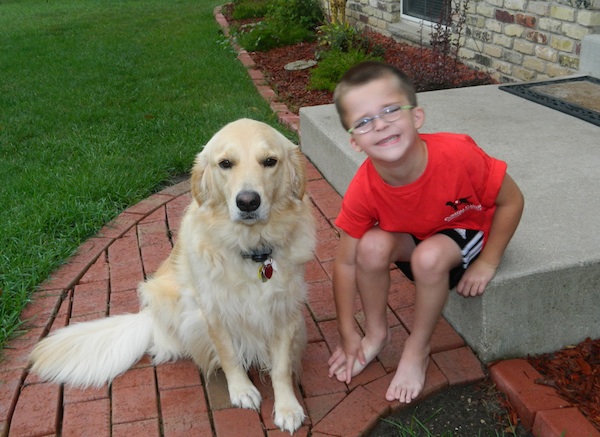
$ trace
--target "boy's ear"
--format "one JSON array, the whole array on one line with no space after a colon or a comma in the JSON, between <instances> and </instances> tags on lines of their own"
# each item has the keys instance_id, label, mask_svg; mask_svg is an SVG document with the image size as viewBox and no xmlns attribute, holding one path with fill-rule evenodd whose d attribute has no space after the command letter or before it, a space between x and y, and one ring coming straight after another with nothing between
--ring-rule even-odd
<instances>
[{"instance_id":1,"label":"boy's ear","mask_svg":"<svg viewBox=\"0 0 600 437\"><path fill-rule=\"evenodd\" d=\"M415 107L412 111L413 118L416 129L420 129L423 125L425 120L425 115L424 110L420 107Z\"/></svg>"},{"instance_id":2,"label":"boy's ear","mask_svg":"<svg viewBox=\"0 0 600 437\"><path fill-rule=\"evenodd\" d=\"M361 147L357 144L353 137L351 135L350 142L351 146L356 152L360 153L363 151Z\"/></svg>"}]
</instances>

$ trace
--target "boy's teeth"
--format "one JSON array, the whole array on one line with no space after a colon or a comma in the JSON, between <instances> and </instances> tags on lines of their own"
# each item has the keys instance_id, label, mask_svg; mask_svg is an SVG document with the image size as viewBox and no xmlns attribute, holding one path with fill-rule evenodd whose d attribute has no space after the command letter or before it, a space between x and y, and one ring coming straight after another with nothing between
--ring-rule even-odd
<instances>
[{"instance_id":1,"label":"boy's teeth","mask_svg":"<svg viewBox=\"0 0 600 437\"><path fill-rule=\"evenodd\" d=\"M390 136L392 137L388 137L383 140L379 142L379 144L383 144L396 139L398 137L396 136Z\"/></svg>"}]
</instances>

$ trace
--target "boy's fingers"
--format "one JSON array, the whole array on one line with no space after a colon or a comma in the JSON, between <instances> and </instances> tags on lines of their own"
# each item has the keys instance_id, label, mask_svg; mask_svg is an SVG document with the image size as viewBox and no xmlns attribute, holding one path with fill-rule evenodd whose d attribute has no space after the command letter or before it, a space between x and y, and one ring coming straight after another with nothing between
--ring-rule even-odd
<instances>
[{"instance_id":1,"label":"boy's fingers","mask_svg":"<svg viewBox=\"0 0 600 437\"><path fill-rule=\"evenodd\" d=\"M328 365L331 366L339 357L340 353L340 349L338 346L328 361Z\"/></svg>"},{"instance_id":2,"label":"boy's fingers","mask_svg":"<svg viewBox=\"0 0 600 437\"><path fill-rule=\"evenodd\" d=\"M340 364L337 363L337 361L330 364L328 375L331 377L337 372L340 367Z\"/></svg>"},{"instance_id":3,"label":"boy's fingers","mask_svg":"<svg viewBox=\"0 0 600 437\"><path fill-rule=\"evenodd\" d=\"M341 349L337 349L332 356L328 361L329 369L329 373L327 374L331 377L338 373L340 369L344 368L346 357Z\"/></svg>"}]
</instances>

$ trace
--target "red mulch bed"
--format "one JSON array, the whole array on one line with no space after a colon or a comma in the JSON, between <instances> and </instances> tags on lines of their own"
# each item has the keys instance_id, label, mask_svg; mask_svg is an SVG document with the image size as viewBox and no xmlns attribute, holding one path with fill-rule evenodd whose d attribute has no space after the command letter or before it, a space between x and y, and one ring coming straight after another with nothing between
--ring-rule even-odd
<instances>
[{"instance_id":1,"label":"red mulch bed","mask_svg":"<svg viewBox=\"0 0 600 437\"><path fill-rule=\"evenodd\" d=\"M544 377L536 383L553 386L560 396L575 406L600 430L600 340L587 340L578 345L548 354L528 357L528 361ZM412 78L418 91L422 91L492 83L492 79L484 72L473 70L462 64L456 65L446 65L433 51L396 42L392 39L372 32L370 37L373 42L385 47L384 61L398 67ZM312 42L278 48L265 52L254 52L250 53L258 69L262 71L281 101L285 103L291 111L297 114L300 107L333 103L332 92L308 90L310 70L288 71L283 68L286 64L294 61L314 59L316 43ZM434 68L441 74L433 75L424 70ZM230 23L229 9L224 9L223 13ZM444 84L435 78L444 77Z\"/></svg>"},{"instance_id":2,"label":"red mulch bed","mask_svg":"<svg viewBox=\"0 0 600 437\"><path fill-rule=\"evenodd\" d=\"M592 340L588 338L576 346L568 347L557 352L536 356L528 357L528 362L544 377L535 383L553 386L560 396L575 406L600 430L600 339Z\"/></svg>"},{"instance_id":3,"label":"red mulch bed","mask_svg":"<svg viewBox=\"0 0 600 437\"><path fill-rule=\"evenodd\" d=\"M371 43L385 48L384 61L397 67L408 75L413 81L418 92L494 83L493 79L486 73L472 69L461 63L457 63L452 59L441 57L431 50L396 42L391 38L375 33L368 33ZM281 100L285 103L291 111L297 113L299 107L333 103L332 93L327 91L309 90L308 86L311 69L295 71L288 71L283 68L287 63L299 60L309 60L315 58L316 42L308 43L304 42L291 46L276 48L266 52L254 52L250 53L257 66L265 75Z\"/></svg>"},{"instance_id":4,"label":"red mulch bed","mask_svg":"<svg viewBox=\"0 0 600 437\"><path fill-rule=\"evenodd\" d=\"M292 71L285 70L284 66L288 63L299 60L307 60L314 59L316 43L300 43L293 46L276 48L266 52L255 52L249 53L259 69L264 74L281 101L286 104L291 111L297 114L300 107L311 106L333 103L333 93L326 91L308 90L309 77L311 69Z\"/></svg>"}]
</instances>

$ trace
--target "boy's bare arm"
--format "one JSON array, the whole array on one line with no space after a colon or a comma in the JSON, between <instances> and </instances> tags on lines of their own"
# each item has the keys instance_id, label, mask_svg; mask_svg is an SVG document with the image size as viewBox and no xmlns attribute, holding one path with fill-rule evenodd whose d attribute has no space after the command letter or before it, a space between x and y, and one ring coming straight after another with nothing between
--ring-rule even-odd
<instances>
[{"instance_id":1,"label":"boy's bare arm","mask_svg":"<svg viewBox=\"0 0 600 437\"><path fill-rule=\"evenodd\" d=\"M359 240L351 237L340 229L340 241L338 250L334 264L333 285L333 290L335 301L338 326L338 329L342 335L349 332L354 331L354 302L357 294L356 273L356 253Z\"/></svg>"},{"instance_id":2,"label":"boy's bare arm","mask_svg":"<svg viewBox=\"0 0 600 437\"><path fill-rule=\"evenodd\" d=\"M457 287L457 292L465 296L476 296L482 294L485 288L494 275L509 242L517 228L521 217L524 205L524 198L519 188L510 175L506 174L496 200L496 208L487 242L480 255L467 270Z\"/></svg>"},{"instance_id":3,"label":"boy's bare arm","mask_svg":"<svg viewBox=\"0 0 600 437\"><path fill-rule=\"evenodd\" d=\"M340 371L345 371L346 383L350 383L353 366L356 359L364 365L366 361L361 345L361 338L354 326L354 304L357 293L356 274L356 267L355 263L357 246L359 240L351 237L340 229L341 236L339 248L334 265L333 290L335 300L338 330L340 334L340 344L328 361L330 378Z\"/></svg>"}]
</instances>

